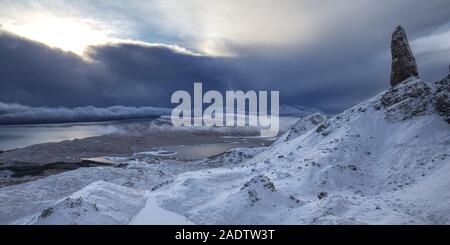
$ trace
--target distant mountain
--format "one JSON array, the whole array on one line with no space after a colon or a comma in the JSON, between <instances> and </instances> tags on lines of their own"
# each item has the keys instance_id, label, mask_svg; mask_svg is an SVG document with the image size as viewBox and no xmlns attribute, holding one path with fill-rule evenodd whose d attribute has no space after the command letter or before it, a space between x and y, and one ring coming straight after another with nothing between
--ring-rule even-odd
<instances>
[{"instance_id":1,"label":"distant mountain","mask_svg":"<svg viewBox=\"0 0 450 245\"><path fill-rule=\"evenodd\" d=\"M280 108L280 116L284 116L303 117L308 116L314 113L324 113L319 110L320 109L306 107L299 105L281 105Z\"/></svg>"}]
</instances>

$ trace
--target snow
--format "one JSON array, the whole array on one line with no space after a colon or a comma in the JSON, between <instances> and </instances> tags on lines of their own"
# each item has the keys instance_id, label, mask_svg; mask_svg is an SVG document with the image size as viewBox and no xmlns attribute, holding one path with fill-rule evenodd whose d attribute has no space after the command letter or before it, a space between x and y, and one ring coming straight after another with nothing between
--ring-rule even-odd
<instances>
[{"instance_id":1,"label":"snow","mask_svg":"<svg viewBox=\"0 0 450 245\"><path fill-rule=\"evenodd\" d=\"M93 183L48 207L42 210L42 212L32 224L128 224L136 213L140 211L145 206L145 192L134 189L102 181L98 181Z\"/></svg>"},{"instance_id":2,"label":"snow","mask_svg":"<svg viewBox=\"0 0 450 245\"><path fill-rule=\"evenodd\" d=\"M273 224L450 224L450 178L450 125L443 114L437 112L435 108L435 86L416 79L411 79L360 104L338 115L304 126L308 119L303 118L296 125L303 130L289 131L270 147L234 149L218 156L198 161L177 162L172 160L130 161L124 168L99 168L79 169L27 183L0 189L0 223L91 224Z\"/></svg>"},{"instance_id":3,"label":"snow","mask_svg":"<svg viewBox=\"0 0 450 245\"><path fill-rule=\"evenodd\" d=\"M173 181L173 176L183 172L201 169L206 167L201 165L187 164L177 161L170 160L166 161L161 161L156 164L151 164L138 161L129 161L125 167L99 167L83 168L54 175L34 181L12 186L5 187L0 189L0 224L26 224L33 223L36 218L41 215L44 210L57 204L74 193L88 187L91 184L100 181L127 187L139 190L155 190ZM91 215L92 221L87 223L94 223L93 220L97 218L96 212ZM110 202L119 202L122 200L113 198Z\"/></svg>"},{"instance_id":4,"label":"snow","mask_svg":"<svg viewBox=\"0 0 450 245\"><path fill-rule=\"evenodd\" d=\"M148 197L145 207L135 216L133 218L129 224L132 225L195 225L185 217L174 212L168 211L160 207L157 200L152 197Z\"/></svg>"},{"instance_id":5,"label":"snow","mask_svg":"<svg viewBox=\"0 0 450 245\"><path fill-rule=\"evenodd\" d=\"M447 186L450 181L436 176L448 170L450 162L450 126L439 116L429 111L405 119L387 120L389 113L384 109L376 109L383 93L371 100L356 106L291 140L281 144L276 144L269 149L235 167L224 167L180 174L172 184L162 189L159 197L164 208L179 212L198 224L355 224L363 223L374 224L433 224L450 222L450 202L447 189L440 186ZM275 192L268 192L263 188L255 188L251 198L248 192L243 186L257 176L266 176L274 186ZM292 197L299 200L301 205L292 205L287 197ZM320 192L328 192L328 197L321 199L317 198ZM414 104L423 98L408 98L407 101ZM423 85L421 81L411 81L419 88ZM422 188L423 184L434 188ZM404 88L410 90L410 84ZM419 186L421 195L417 195Z\"/></svg>"},{"instance_id":6,"label":"snow","mask_svg":"<svg viewBox=\"0 0 450 245\"><path fill-rule=\"evenodd\" d=\"M279 137L279 139L273 144L278 144L291 140L316 127L327 119L327 116L323 115L319 113L314 113L310 115L302 118L295 123L290 128L286 133Z\"/></svg>"}]
</instances>

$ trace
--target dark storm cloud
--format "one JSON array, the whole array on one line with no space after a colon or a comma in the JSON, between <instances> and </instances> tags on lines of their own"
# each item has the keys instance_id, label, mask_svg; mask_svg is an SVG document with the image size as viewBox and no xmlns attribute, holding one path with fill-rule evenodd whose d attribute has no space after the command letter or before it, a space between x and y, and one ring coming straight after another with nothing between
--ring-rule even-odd
<instances>
[{"instance_id":1,"label":"dark storm cloud","mask_svg":"<svg viewBox=\"0 0 450 245\"><path fill-rule=\"evenodd\" d=\"M91 88L84 78L88 70L87 66L78 56L51 49L46 46L19 37L5 32L0 32L0 101L9 102L20 102L33 105L42 104L55 106L63 103L69 105L76 105L78 99L74 96L84 94L83 98L88 100L87 103L92 102L89 98Z\"/></svg>"},{"instance_id":2,"label":"dark storm cloud","mask_svg":"<svg viewBox=\"0 0 450 245\"><path fill-rule=\"evenodd\" d=\"M181 89L190 90L194 81L201 81L205 83L205 89L212 88L220 89L224 87L221 77L223 72L219 66L219 62L210 57L188 54L167 46L153 46L134 44L119 44L91 47L88 51L88 61L73 54L50 48L32 41L5 32L0 35L0 102L14 102L34 106L64 106L68 107L92 105L100 106L123 105L141 106L145 105L166 106L170 104L170 96L173 91Z\"/></svg>"},{"instance_id":3,"label":"dark storm cloud","mask_svg":"<svg viewBox=\"0 0 450 245\"><path fill-rule=\"evenodd\" d=\"M225 84L221 78L228 72L224 71L220 61L211 57L185 53L176 51L169 47L159 46L153 46L130 44L119 44L115 45L92 47L88 52L90 58L100 63L107 71L102 79L107 81L108 85L101 89L103 96L119 103L124 103L124 100L134 101L133 104L149 104L167 105L170 101L171 94L177 90L193 90L193 82L203 82L205 89L222 89Z\"/></svg>"}]
</instances>

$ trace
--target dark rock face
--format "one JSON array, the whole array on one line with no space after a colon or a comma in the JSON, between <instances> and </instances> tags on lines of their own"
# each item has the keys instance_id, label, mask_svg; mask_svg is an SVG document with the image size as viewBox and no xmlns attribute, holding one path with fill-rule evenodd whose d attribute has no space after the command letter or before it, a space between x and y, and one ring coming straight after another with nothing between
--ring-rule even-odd
<instances>
[{"instance_id":1,"label":"dark rock face","mask_svg":"<svg viewBox=\"0 0 450 245\"><path fill-rule=\"evenodd\" d=\"M386 119L390 121L401 121L410 119L414 117L421 116L431 113L432 109L432 103L431 101L433 97L432 89L428 83L416 80L418 81L412 81L404 86L392 88L384 93L381 98L379 107L386 109Z\"/></svg>"},{"instance_id":2,"label":"dark rock face","mask_svg":"<svg viewBox=\"0 0 450 245\"><path fill-rule=\"evenodd\" d=\"M446 121L450 124L450 75L445 79L443 79L435 83L436 85L435 106L436 110L438 111L439 115L443 116Z\"/></svg>"},{"instance_id":3,"label":"dark rock face","mask_svg":"<svg viewBox=\"0 0 450 245\"><path fill-rule=\"evenodd\" d=\"M404 29L399 25L394 32L392 36L391 50L392 56L392 68L390 82L391 86L394 86L411 77L419 77L417 65L413 54L410 48L406 34Z\"/></svg>"},{"instance_id":4,"label":"dark rock face","mask_svg":"<svg viewBox=\"0 0 450 245\"><path fill-rule=\"evenodd\" d=\"M442 117L446 122L450 124L450 78L445 78L434 83L434 86L426 82L416 79L411 78L403 82L402 86L398 86L390 89L381 95L380 100L374 104L374 109L379 110L384 109L387 121L401 121L410 119L416 117L436 114Z\"/></svg>"},{"instance_id":5,"label":"dark rock face","mask_svg":"<svg viewBox=\"0 0 450 245\"><path fill-rule=\"evenodd\" d=\"M318 199L320 200L325 198L329 195L328 194L327 192L320 192L318 195Z\"/></svg>"}]
</instances>

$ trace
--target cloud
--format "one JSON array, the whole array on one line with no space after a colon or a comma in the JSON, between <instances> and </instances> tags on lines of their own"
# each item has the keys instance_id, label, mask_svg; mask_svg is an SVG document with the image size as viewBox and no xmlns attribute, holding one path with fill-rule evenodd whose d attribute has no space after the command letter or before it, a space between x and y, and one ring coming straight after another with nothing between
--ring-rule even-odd
<instances>
[{"instance_id":1,"label":"cloud","mask_svg":"<svg viewBox=\"0 0 450 245\"><path fill-rule=\"evenodd\" d=\"M331 0L312 1L306 0L286 0L281 3L275 3L270 0L237 0L221 1L199 0L184 1L154 0L136 3L143 12L156 17L143 19L143 25L135 31L145 32L147 26L156 26L159 31L159 35L182 37L185 45L189 45L209 54L223 54L229 53L241 55L240 49L258 48L260 52L268 47L294 47L306 49L317 45L322 46L331 42L341 43L343 39L350 41L350 45L362 39L372 39L376 42L383 38L383 34L389 34L390 28L402 23L412 31L424 32L437 23L441 24L447 22L449 13L447 0L434 0L425 2L420 0L383 0L379 1L365 0L343 0L339 1ZM126 6L127 12L132 10ZM129 15L137 13L132 11Z\"/></svg>"},{"instance_id":2,"label":"cloud","mask_svg":"<svg viewBox=\"0 0 450 245\"><path fill-rule=\"evenodd\" d=\"M255 88L280 90L283 102L287 104L299 104L310 107L317 107L330 112L340 111L378 93L389 86L390 58L390 37L396 26L402 24L406 29L413 47L417 49L419 66L423 79L431 81L438 79L446 74L448 63L448 50L434 48L438 38L440 47L448 41L446 35L435 36L438 29L447 24L450 11L447 0L422 1L418 0L383 0L379 1L365 0L356 1L350 0L337 1L333 0L312 1L288 0L278 3L262 0L210 1L206 0L178 1L157 0L140 4L142 9L158 17L144 20L145 26L158 26L159 35L182 37L182 42L187 46L212 55L232 55L233 59L224 65L233 73L227 76L233 87L251 89Z\"/></svg>"},{"instance_id":3,"label":"cloud","mask_svg":"<svg viewBox=\"0 0 450 245\"><path fill-rule=\"evenodd\" d=\"M281 104L298 105L316 108L329 113L341 111L389 87L390 57L389 51L391 33L399 23L406 28L423 79L433 81L446 75L448 68L448 0L423 1L419 0L341 1L328 0L316 1L287 0L280 3L265 0L229 1L210 1L203 0L181 1L160 0L144 1L133 1L126 5L109 1L33 1L10 1L0 4L0 22L19 25L37 13L53 16L80 19L89 26L117 42L98 44L85 50L88 61L77 56L10 34L0 34L0 101L21 103L33 106L72 107L91 105L102 107L115 105L168 107L172 91L181 89L191 90L193 82L203 82L205 89L226 90L280 90Z\"/></svg>"},{"instance_id":4,"label":"cloud","mask_svg":"<svg viewBox=\"0 0 450 245\"><path fill-rule=\"evenodd\" d=\"M0 102L0 125L14 124L47 123L85 122L104 121L111 120L130 119L145 118L170 114L171 109L151 107L134 107L116 106L104 108L99 108L91 106L84 107L68 108L29 107L15 103L12 104Z\"/></svg>"},{"instance_id":5,"label":"cloud","mask_svg":"<svg viewBox=\"0 0 450 245\"><path fill-rule=\"evenodd\" d=\"M438 68L441 66L445 66L449 65L450 49L450 23L449 23L425 36L415 39L411 44L417 59L421 64L425 64L429 67L433 67Z\"/></svg>"},{"instance_id":6,"label":"cloud","mask_svg":"<svg viewBox=\"0 0 450 245\"><path fill-rule=\"evenodd\" d=\"M117 120L130 119L140 119L144 118L159 117L152 124L133 124L121 126L121 130L128 132L141 133L145 131L155 130L160 131L175 131L179 130L192 131L209 131L225 133L236 133L240 132L257 133L259 129L258 127L235 127L231 128L203 127L185 128L187 127L173 127L170 120L171 109L167 108L147 107L134 107L116 106L101 108L91 106L71 108L57 107L59 108L39 107L31 107L15 103L4 103L0 102L0 125L30 124L51 123L88 122L93 122ZM318 109L305 108L301 106L280 106L280 113L281 118L280 123L281 130L284 131L289 128L291 124L296 122L298 117L306 116L319 111Z\"/></svg>"},{"instance_id":7,"label":"cloud","mask_svg":"<svg viewBox=\"0 0 450 245\"><path fill-rule=\"evenodd\" d=\"M172 92L182 89L190 90L194 81L203 81L206 88L223 88L225 83L221 78L224 73L219 61L207 56L202 56L177 46L131 42L126 42L94 46L90 47L87 52L88 61L72 53L64 52L4 31L0 31L0 80L0 101L7 102L14 102L34 106L49 106L53 107L62 106L71 107L93 105L104 107L114 105L137 106L153 105L162 107L170 105L170 96Z\"/></svg>"},{"instance_id":8,"label":"cloud","mask_svg":"<svg viewBox=\"0 0 450 245\"><path fill-rule=\"evenodd\" d=\"M403 24L410 31L422 36L438 26L447 23L449 13L447 0L432 0L428 1L416 0L382 0L378 1L368 0L341 0L337 2L333 0L312 1L308 0L285 0L281 3L275 3L270 0L230 0L226 1L196 0L185 1L171 0L132 1L124 5L119 2L83 0L77 1L53 0L31 1L20 0L16 1L7 1L0 5L0 22L10 26L24 26L35 23L48 17L54 18L71 19L86 25L97 33L110 38L126 40L139 40L152 43L175 43L211 55L233 54L242 55L242 49L258 48L260 53L266 48L293 47L307 49L314 45L322 46L331 42L341 43L342 40L350 41L349 45L358 44L361 39L378 42L392 29L399 24ZM51 29L47 24L46 28Z\"/></svg>"}]
</instances>

